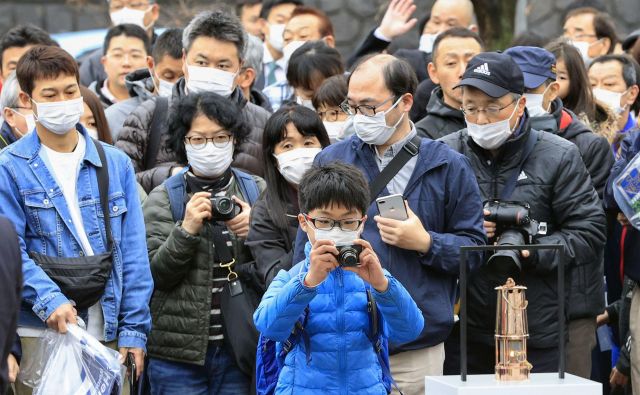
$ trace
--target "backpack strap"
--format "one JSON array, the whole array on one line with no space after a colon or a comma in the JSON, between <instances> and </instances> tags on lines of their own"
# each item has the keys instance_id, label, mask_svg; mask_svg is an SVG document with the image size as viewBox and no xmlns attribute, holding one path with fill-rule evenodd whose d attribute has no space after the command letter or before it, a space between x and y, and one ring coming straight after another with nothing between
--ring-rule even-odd
<instances>
[{"instance_id":1,"label":"backpack strap","mask_svg":"<svg viewBox=\"0 0 640 395\"><path fill-rule=\"evenodd\" d=\"M247 203L251 206L258 200L260 193L258 186L253 176L232 167L232 172L238 183L240 190L243 195L248 201Z\"/></svg>"},{"instance_id":2,"label":"backpack strap","mask_svg":"<svg viewBox=\"0 0 640 395\"><path fill-rule=\"evenodd\" d=\"M283 347L281 356L282 360L293 348L299 341L302 336L304 344L307 364L309 364L311 360L310 345L310 338L308 334L305 330L307 324L310 311L309 306L307 305L302 316L302 320L297 320L291 333L285 342L283 342ZM298 276L301 272L304 265L304 261L293 266L289 271L290 277Z\"/></svg>"},{"instance_id":3,"label":"backpack strap","mask_svg":"<svg viewBox=\"0 0 640 395\"><path fill-rule=\"evenodd\" d=\"M184 173L189 169L186 166L182 171L166 180L164 184L168 194L171 211L174 222L178 222L184 218L186 201L186 191L184 179Z\"/></svg>"},{"instance_id":4,"label":"backpack strap","mask_svg":"<svg viewBox=\"0 0 640 395\"><path fill-rule=\"evenodd\" d=\"M166 122L168 114L168 109L169 103L168 98L159 96L155 98L156 105L155 110L153 113L150 126L149 141L144 159L144 169L147 170L154 168L157 161L158 154L160 149L160 143L162 138L162 134L166 129Z\"/></svg>"}]
</instances>

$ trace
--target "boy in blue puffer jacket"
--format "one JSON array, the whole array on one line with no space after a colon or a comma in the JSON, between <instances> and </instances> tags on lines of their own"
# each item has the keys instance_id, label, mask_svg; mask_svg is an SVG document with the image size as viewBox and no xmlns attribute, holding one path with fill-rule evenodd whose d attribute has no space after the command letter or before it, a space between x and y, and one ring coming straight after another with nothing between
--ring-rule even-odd
<instances>
[{"instance_id":1,"label":"boy in blue puffer jacket","mask_svg":"<svg viewBox=\"0 0 640 395\"><path fill-rule=\"evenodd\" d=\"M369 338L370 328L366 289L370 287L380 313L383 333L391 343L405 343L416 339L423 329L424 321L422 314L404 287L382 267L378 257L367 241L359 239L366 218L365 213L370 204L369 188L360 170L350 165L335 163L320 167L314 167L308 171L299 186L300 226L308 235L310 240L305 247L306 259L288 271L280 271L269 287L254 315L255 325L262 335L278 342L278 349L289 336L296 322L309 306L304 330L309 336L309 350L301 340L287 355L277 383L276 394L304 395L309 394L388 394L382 379L382 368ZM343 267L337 262L338 246L357 244L362 247L358 267Z\"/></svg>"}]
</instances>

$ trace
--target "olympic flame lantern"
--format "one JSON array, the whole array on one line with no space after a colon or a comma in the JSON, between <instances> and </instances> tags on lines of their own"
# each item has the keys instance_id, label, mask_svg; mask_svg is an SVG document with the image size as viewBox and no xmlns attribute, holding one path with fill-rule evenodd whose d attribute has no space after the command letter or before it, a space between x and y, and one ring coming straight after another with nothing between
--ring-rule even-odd
<instances>
[{"instance_id":1,"label":"olympic flame lantern","mask_svg":"<svg viewBox=\"0 0 640 395\"><path fill-rule=\"evenodd\" d=\"M525 297L526 286L517 286L512 278L508 278L507 282L502 286L496 287L497 295L496 327L495 338L496 362L495 371L496 381L520 381L527 380L532 366L527 360L527 349L528 327L526 310L528 303Z\"/></svg>"}]
</instances>

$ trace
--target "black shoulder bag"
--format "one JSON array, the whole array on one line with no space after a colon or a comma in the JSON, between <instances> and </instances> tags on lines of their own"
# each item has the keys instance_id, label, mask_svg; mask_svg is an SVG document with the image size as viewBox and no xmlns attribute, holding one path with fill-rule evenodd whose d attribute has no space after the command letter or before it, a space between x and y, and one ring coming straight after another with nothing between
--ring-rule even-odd
<instances>
[{"instance_id":1,"label":"black shoulder bag","mask_svg":"<svg viewBox=\"0 0 640 395\"><path fill-rule=\"evenodd\" d=\"M395 177L404 165L412 158L418 155L422 138L416 135L416 136L406 143L400 151L389 163L375 179L369 184L371 203L373 203L378 196L389 182Z\"/></svg>"},{"instance_id":2,"label":"black shoulder bag","mask_svg":"<svg viewBox=\"0 0 640 395\"><path fill-rule=\"evenodd\" d=\"M237 263L227 243L228 239L224 235L218 226L214 225L210 227L212 233L214 246L222 268L226 268L229 272L226 283L222 291L220 300L225 342L229 347L237 365L245 374L251 377L255 376L256 349L258 342L259 334L254 324L253 315L259 303L259 297L252 287L244 283L233 269Z\"/></svg>"},{"instance_id":3,"label":"black shoulder bag","mask_svg":"<svg viewBox=\"0 0 640 395\"><path fill-rule=\"evenodd\" d=\"M106 283L112 272L112 255L113 243L108 205L108 192L109 180L107 160L103 148L99 142L93 140L103 166L96 169L100 198L104 219L107 243L107 252L100 255L75 257L53 257L30 251L29 255L42 269L49 278L56 283L64 295L70 300L74 301L77 309L85 309L97 303L103 295Z\"/></svg>"},{"instance_id":4,"label":"black shoulder bag","mask_svg":"<svg viewBox=\"0 0 640 395\"><path fill-rule=\"evenodd\" d=\"M155 110L152 117L150 128L149 139L147 149L145 153L144 167L145 171L154 168L157 162L157 158L160 150L160 145L162 138L163 131L166 129L166 125L169 102L168 98L162 97L157 97Z\"/></svg>"}]
</instances>

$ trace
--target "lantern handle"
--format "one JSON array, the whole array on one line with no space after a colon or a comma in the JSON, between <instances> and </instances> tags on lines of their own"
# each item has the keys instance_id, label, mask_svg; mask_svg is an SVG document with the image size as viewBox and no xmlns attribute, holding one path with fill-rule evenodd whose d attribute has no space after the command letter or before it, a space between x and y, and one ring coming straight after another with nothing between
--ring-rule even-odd
<instances>
[{"instance_id":1,"label":"lantern handle","mask_svg":"<svg viewBox=\"0 0 640 395\"><path fill-rule=\"evenodd\" d=\"M502 297L509 307L510 307L515 310L525 310L528 306L528 300L524 300L523 305L522 307L513 306L508 299L505 292L502 292Z\"/></svg>"}]
</instances>

